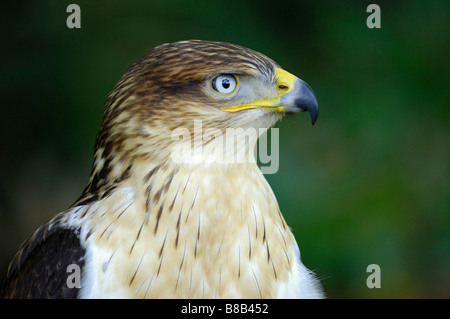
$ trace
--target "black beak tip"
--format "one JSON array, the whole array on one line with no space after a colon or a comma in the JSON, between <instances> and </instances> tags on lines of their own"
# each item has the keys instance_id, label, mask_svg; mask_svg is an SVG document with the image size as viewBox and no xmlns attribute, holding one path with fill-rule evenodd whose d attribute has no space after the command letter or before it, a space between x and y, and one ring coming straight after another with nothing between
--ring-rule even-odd
<instances>
[{"instance_id":1,"label":"black beak tip","mask_svg":"<svg viewBox=\"0 0 450 319\"><path fill-rule=\"evenodd\" d=\"M312 124L314 126L318 118L319 113L318 104L313 110L309 110L311 118Z\"/></svg>"},{"instance_id":2,"label":"black beak tip","mask_svg":"<svg viewBox=\"0 0 450 319\"><path fill-rule=\"evenodd\" d=\"M316 122L318 118L319 110L318 102L316 97L313 91L309 85L305 82L300 80L301 93L300 97L296 99L295 104L302 109L309 112L311 117L312 124L313 126Z\"/></svg>"},{"instance_id":3,"label":"black beak tip","mask_svg":"<svg viewBox=\"0 0 450 319\"><path fill-rule=\"evenodd\" d=\"M307 97L304 97L296 101L296 103L302 110L307 111L310 113L312 125L314 125L316 122L318 118L319 113L319 109L317 100L314 94L313 93Z\"/></svg>"}]
</instances>

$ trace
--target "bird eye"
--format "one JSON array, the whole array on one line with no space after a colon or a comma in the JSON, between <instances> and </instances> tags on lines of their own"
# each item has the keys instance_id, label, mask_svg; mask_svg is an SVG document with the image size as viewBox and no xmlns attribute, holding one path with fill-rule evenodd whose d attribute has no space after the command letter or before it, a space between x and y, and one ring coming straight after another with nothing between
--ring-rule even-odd
<instances>
[{"instance_id":1,"label":"bird eye","mask_svg":"<svg viewBox=\"0 0 450 319\"><path fill-rule=\"evenodd\" d=\"M223 94L229 94L234 92L237 86L237 80L235 76L231 74L222 74L212 79L211 84L212 88L216 91Z\"/></svg>"}]
</instances>

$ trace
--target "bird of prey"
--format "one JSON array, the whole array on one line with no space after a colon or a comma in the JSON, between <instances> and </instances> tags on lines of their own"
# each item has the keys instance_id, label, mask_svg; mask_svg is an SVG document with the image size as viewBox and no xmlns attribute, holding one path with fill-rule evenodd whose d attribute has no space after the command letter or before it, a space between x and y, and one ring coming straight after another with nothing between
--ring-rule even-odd
<instances>
[{"instance_id":1,"label":"bird of prey","mask_svg":"<svg viewBox=\"0 0 450 319\"><path fill-rule=\"evenodd\" d=\"M254 148L262 131L271 127L286 114L309 111L314 125L318 115L318 104L312 89L303 81L286 71L265 55L244 47L228 43L197 40L189 40L160 45L152 50L138 62L130 66L108 96L100 129L96 139L92 172L86 188L72 206L43 225L22 245L10 264L3 293L6 298L321 298L323 292L314 274L303 265L295 238L282 215L273 192L255 161L232 161L236 154L245 154L243 158L254 159ZM227 135L229 128L258 134Z\"/></svg>"}]
</instances>

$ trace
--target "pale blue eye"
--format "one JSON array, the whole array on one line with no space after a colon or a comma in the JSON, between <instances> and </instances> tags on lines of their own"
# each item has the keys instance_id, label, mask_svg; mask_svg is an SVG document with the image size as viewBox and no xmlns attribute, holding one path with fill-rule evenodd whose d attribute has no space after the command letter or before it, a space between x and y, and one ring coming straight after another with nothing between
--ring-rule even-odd
<instances>
[{"instance_id":1,"label":"pale blue eye","mask_svg":"<svg viewBox=\"0 0 450 319\"><path fill-rule=\"evenodd\" d=\"M230 74L225 74L214 77L211 83L213 89L218 92L224 94L229 94L235 91L235 90L237 86L237 81L234 75Z\"/></svg>"}]
</instances>

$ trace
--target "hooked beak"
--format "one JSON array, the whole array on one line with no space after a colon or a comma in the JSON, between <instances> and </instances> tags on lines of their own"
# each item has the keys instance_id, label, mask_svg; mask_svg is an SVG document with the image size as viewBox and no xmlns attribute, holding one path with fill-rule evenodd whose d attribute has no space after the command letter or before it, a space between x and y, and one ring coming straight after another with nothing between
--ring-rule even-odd
<instances>
[{"instance_id":1,"label":"hooked beak","mask_svg":"<svg viewBox=\"0 0 450 319\"><path fill-rule=\"evenodd\" d=\"M228 112L236 112L247 109L258 108L273 108L274 111L292 113L309 111L313 126L318 118L319 109L317 99L312 89L307 83L284 70L280 68L276 68L276 81L278 96L275 98L271 98L259 100L250 103L224 108L221 110Z\"/></svg>"}]
</instances>

